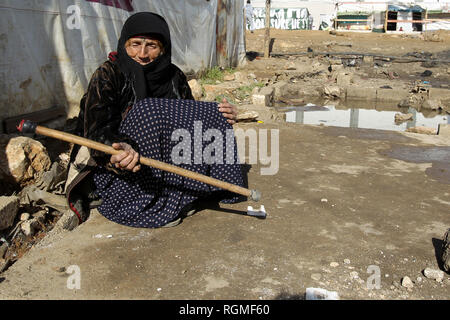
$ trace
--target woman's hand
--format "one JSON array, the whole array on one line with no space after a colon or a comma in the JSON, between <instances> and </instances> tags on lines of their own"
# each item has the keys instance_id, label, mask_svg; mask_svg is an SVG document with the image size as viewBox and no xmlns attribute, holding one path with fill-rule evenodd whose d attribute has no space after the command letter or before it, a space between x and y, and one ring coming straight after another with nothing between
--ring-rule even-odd
<instances>
[{"instance_id":1,"label":"woman's hand","mask_svg":"<svg viewBox=\"0 0 450 320\"><path fill-rule=\"evenodd\" d=\"M139 163L139 155L129 144L122 142L118 143L112 143L112 147L117 150L124 150L121 153L111 156L110 161L116 168L129 171L136 172L140 170L141 166Z\"/></svg>"},{"instance_id":2,"label":"woman's hand","mask_svg":"<svg viewBox=\"0 0 450 320\"><path fill-rule=\"evenodd\" d=\"M227 118L227 122L231 124L232 125L236 123L237 112L237 108L233 105L228 102L224 97L221 103L218 105L219 109L219 112L223 112L222 113L225 118Z\"/></svg>"}]
</instances>

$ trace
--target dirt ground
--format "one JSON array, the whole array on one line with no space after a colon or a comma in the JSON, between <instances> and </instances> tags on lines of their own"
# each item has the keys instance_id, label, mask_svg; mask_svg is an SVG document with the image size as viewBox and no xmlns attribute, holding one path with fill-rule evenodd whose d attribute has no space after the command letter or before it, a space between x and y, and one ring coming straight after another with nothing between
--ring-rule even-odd
<instances>
[{"instance_id":1,"label":"dirt ground","mask_svg":"<svg viewBox=\"0 0 450 320\"><path fill-rule=\"evenodd\" d=\"M0 299L303 299L307 287L314 287L338 292L341 299L432 299L445 300L450 297L450 275L446 273L441 283L423 276L424 268L440 269L439 257L443 234L450 226L450 138L443 136L349 128L342 128L279 122L261 123L239 123L235 128L279 130L279 171L274 175L261 175L262 163L247 165L249 186L263 192L260 203L243 202L218 208L207 208L185 219L178 227L157 229L136 229L112 223L93 210L90 219L73 231L52 232L0 276ZM450 40L449 34L438 34L443 41L428 41L397 35L345 33L342 37L316 31L274 31L270 34L274 39L273 52L305 52L308 46L319 52L324 41L339 41L352 42L352 47L343 47L344 51L382 52L388 56L417 51L442 52ZM262 52L262 30L248 35L247 50ZM248 204L258 208L261 203L266 207L267 219L259 219L245 215ZM276 65L280 58L250 61L244 69L251 71L263 63ZM413 287L407 289L400 284L405 275L413 281Z\"/></svg>"}]
</instances>

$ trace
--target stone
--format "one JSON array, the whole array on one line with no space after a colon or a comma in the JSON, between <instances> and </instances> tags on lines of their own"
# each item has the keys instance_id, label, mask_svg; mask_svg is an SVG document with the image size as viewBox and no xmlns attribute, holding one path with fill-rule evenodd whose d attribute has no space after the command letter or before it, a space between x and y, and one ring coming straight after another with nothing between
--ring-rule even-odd
<instances>
[{"instance_id":1,"label":"stone","mask_svg":"<svg viewBox=\"0 0 450 320\"><path fill-rule=\"evenodd\" d=\"M0 153L0 178L12 180L21 186L26 185L29 181L37 178L39 174L48 170L51 165L51 161L45 147L39 142L31 138L19 136L21 137L14 137L1 142L0 146L5 152Z\"/></svg>"},{"instance_id":2,"label":"stone","mask_svg":"<svg viewBox=\"0 0 450 320\"><path fill-rule=\"evenodd\" d=\"M350 275L351 279L358 279L359 277L359 276L358 272L354 271L353 271L349 273L351 274Z\"/></svg>"},{"instance_id":3,"label":"stone","mask_svg":"<svg viewBox=\"0 0 450 320\"><path fill-rule=\"evenodd\" d=\"M238 114L236 118L237 121L252 120L258 119L259 115L256 111L244 111L246 112L238 113Z\"/></svg>"},{"instance_id":4,"label":"stone","mask_svg":"<svg viewBox=\"0 0 450 320\"><path fill-rule=\"evenodd\" d=\"M334 268L334 267L338 267L339 265L340 264L336 262L332 262L331 261L330 266Z\"/></svg>"},{"instance_id":5,"label":"stone","mask_svg":"<svg viewBox=\"0 0 450 320\"><path fill-rule=\"evenodd\" d=\"M437 280L435 281L440 282L444 279L444 272L440 270L429 268L427 268L423 270L423 275L429 279Z\"/></svg>"},{"instance_id":6,"label":"stone","mask_svg":"<svg viewBox=\"0 0 450 320\"><path fill-rule=\"evenodd\" d=\"M273 98L273 96L274 88L272 87L267 86L260 89L258 93L252 95L252 101L254 105L256 105L271 106Z\"/></svg>"},{"instance_id":7,"label":"stone","mask_svg":"<svg viewBox=\"0 0 450 320\"><path fill-rule=\"evenodd\" d=\"M398 123L399 123L413 119L413 115L412 113L404 114L398 113L396 114L395 115L395 122Z\"/></svg>"},{"instance_id":8,"label":"stone","mask_svg":"<svg viewBox=\"0 0 450 320\"><path fill-rule=\"evenodd\" d=\"M446 272L450 272L450 228L449 228L444 235L443 239L442 248L442 259L443 267Z\"/></svg>"},{"instance_id":9,"label":"stone","mask_svg":"<svg viewBox=\"0 0 450 320\"><path fill-rule=\"evenodd\" d=\"M195 79L191 79L193 80L188 81L188 83L190 87L195 100L199 100L203 95L203 89L199 82Z\"/></svg>"},{"instance_id":10,"label":"stone","mask_svg":"<svg viewBox=\"0 0 450 320\"><path fill-rule=\"evenodd\" d=\"M415 133L432 135L436 135L437 134L437 130L436 129L422 126L417 126L415 127L409 128L404 131L408 132Z\"/></svg>"},{"instance_id":11,"label":"stone","mask_svg":"<svg viewBox=\"0 0 450 320\"><path fill-rule=\"evenodd\" d=\"M406 277L403 277L401 281L401 285L406 288L413 288L414 286L413 282L411 280L408 276L404 276Z\"/></svg>"},{"instance_id":12,"label":"stone","mask_svg":"<svg viewBox=\"0 0 450 320\"><path fill-rule=\"evenodd\" d=\"M18 211L20 202L18 197L14 196L1 196L0 199L0 230L3 230L9 228L13 223Z\"/></svg>"},{"instance_id":13,"label":"stone","mask_svg":"<svg viewBox=\"0 0 450 320\"><path fill-rule=\"evenodd\" d=\"M343 260L344 264L350 264L351 263L349 259L345 259Z\"/></svg>"},{"instance_id":14,"label":"stone","mask_svg":"<svg viewBox=\"0 0 450 320\"><path fill-rule=\"evenodd\" d=\"M20 217L21 222L22 221L26 221L26 220L30 219L30 214L28 213L22 213Z\"/></svg>"}]
</instances>

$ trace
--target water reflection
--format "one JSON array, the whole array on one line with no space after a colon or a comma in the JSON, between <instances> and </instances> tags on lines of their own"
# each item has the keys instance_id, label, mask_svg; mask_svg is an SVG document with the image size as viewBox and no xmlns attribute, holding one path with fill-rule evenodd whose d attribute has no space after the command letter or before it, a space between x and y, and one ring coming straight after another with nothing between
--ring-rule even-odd
<instances>
[{"instance_id":1,"label":"water reflection","mask_svg":"<svg viewBox=\"0 0 450 320\"><path fill-rule=\"evenodd\" d=\"M315 124L313 125L323 124L329 126L372 129L400 131L404 131L409 128L420 126L429 127L437 129L439 124L450 124L450 115L436 115L432 117L426 117L420 112L413 108L408 108L407 113L411 113L413 116L412 120L397 124L395 121L395 114L400 113L400 111L373 109L354 108L346 109L336 109L335 105L317 106L311 103L301 107L291 107L283 108L286 114L286 122L292 122L304 124Z\"/></svg>"}]
</instances>

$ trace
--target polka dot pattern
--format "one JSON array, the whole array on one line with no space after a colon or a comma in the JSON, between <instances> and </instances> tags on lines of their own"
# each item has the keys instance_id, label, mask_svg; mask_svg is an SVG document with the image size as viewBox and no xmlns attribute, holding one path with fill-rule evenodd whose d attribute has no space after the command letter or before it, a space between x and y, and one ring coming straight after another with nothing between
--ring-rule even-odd
<instances>
[{"instance_id":1,"label":"polka dot pattern","mask_svg":"<svg viewBox=\"0 0 450 320\"><path fill-rule=\"evenodd\" d=\"M127 135L138 144L140 155L171 164L234 184L244 186L234 135L230 135L232 127L218 110L217 103L188 100L148 98L136 103L122 122L119 131ZM141 170L136 173L127 172L121 176L98 166L93 177L99 194L104 201L98 209L103 216L117 223L133 227L153 228L162 226L177 218L182 208L197 199L201 199L220 194L219 200L224 203L233 203L242 197L230 192L217 192L221 189L165 171L142 165ZM186 161L174 164L172 154L173 149ZM191 148L180 148L180 143ZM172 136L175 130L181 134Z\"/></svg>"}]
</instances>

